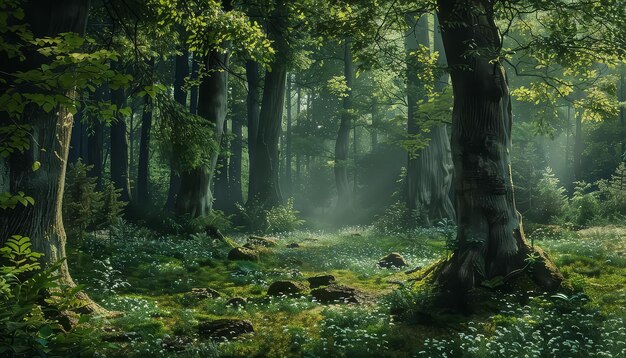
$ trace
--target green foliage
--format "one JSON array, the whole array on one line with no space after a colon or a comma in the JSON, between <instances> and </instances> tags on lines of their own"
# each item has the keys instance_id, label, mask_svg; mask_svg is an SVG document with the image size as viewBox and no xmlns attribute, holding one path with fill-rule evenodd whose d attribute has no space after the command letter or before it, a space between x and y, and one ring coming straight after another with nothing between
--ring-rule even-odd
<instances>
[{"instance_id":1,"label":"green foliage","mask_svg":"<svg viewBox=\"0 0 626 358\"><path fill-rule=\"evenodd\" d=\"M601 211L602 216L612 221L618 221L623 220L626 216L626 166L622 161L617 168L609 181L604 180L598 181L599 193L602 202Z\"/></svg>"},{"instance_id":2,"label":"green foliage","mask_svg":"<svg viewBox=\"0 0 626 358\"><path fill-rule=\"evenodd\" d=\"M419 208L410 211L404 201L398 201L385 209L385 210L381 215L377 216L373 224L374 229L381 233L395 233L409 231L413 230L423 225L427 222L424 211Z\"/></svg>"},{"instance_id":3,"label":"green foliage","mask_svg":"<svg viewBox=\"0 0 626 358\"><path fill-rule=\"evenodd\" d=\"M245 228L251 232L268 233L278 233L294 231L302 225L304 221L298 218L298 211L294 209L294 201L291 197L286 204L267 209L262 204L257 201L250 202L244 206L240 204L236 204L241 220L244 222Z\"/></svg>"},{"instance_id":4,"label":"green foliage","mask_svg":"<svg viewBox=\"0 0 626 358\"><path fill-rule=\"evenodd\" d=\"M113 182L109 181L105 181L102 196L102 208L99 220L99 224L104 227L110 227L120 219L127 204L128 203L120 200L121 194L121 189L116 188Z\"/></svg>"},{"instance_id":5,"label":"green foliage","mask_svg":"<svg viewBox=\"0 0 626 358\"><path fill-rule=\"evenodd\" d=\"M102 193L96 191L96 178L88 177L88 172L93 166L83 164L80 158L76 163L70 164L66 176L66 181L63 205L63 214L64 222L69 234L82 238L89 227L95 225L98 214L102 209Z\"/></svg>"},{"instance_id":6,"label":"green foliage","mask_svg":"<svg viewBox=\"0 0 626 358\"><path fill-rule=\"evenodd\" d=\"M30 238L15 235L9 239L0 250L0 355L10 357L41 356L66 356L78 354L92 354L97 348L97 332L87 324L89 316L83 315L78 317L78 323L72 327L64 327L67 312L80 308L82 304L75 296L78 288L70 289L59 285L57 274L61 261L42 270L37 260L43 255L31 251Z\"/></svg>"},{"instance_id":7,"label":"green foliage","mask_svg":"<svg viewBox=\"0 0 626 358\"><path fill-rule=\"evenodd\" d=\"M600 209L600 203L598 199L598 194L596 191L592 191L592 185L584 182L575 182L575 190L572 198L571 198L569 207L565 214L565 219L573 224L584 227L590 225L597 215Z\"/></svg>"},{"instance_id":8,"label":"green foliage","mask_svg":"<svg viewBox=\"0 0 626 358\"><path fill-rule=\"evenodd\" d=\"M565 189L561 186L559 181L556 177L551 168L547 167L542 174L542 178L538 181L537 186L533 194L533 199L529 211L527 215L529 219L537 223L548 223L561 216L567 203L565 193Z\"/></svg>"}]
</instances>

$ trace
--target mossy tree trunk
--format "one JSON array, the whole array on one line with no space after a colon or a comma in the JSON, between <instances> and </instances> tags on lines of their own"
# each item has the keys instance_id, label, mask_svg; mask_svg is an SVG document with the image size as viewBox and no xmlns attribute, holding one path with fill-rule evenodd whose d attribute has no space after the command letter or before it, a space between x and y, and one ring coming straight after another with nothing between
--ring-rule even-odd
<instances>
[{"instance_id":1,"label":"mossy tree trunk","mask_svg":"<svg viewBox=\"0 0 626 358\"><path fill-rule=\"evenodd\" d=\"M22 122L33 126L31 148L24 153L12 155L9 159L9 191L14 192L22 191L35 198L35 205L0 211L0 240L15 235L29 236L31 240L33 251L43 253L42 262L45 267L66 258L66 234L63 223L62 206L65 182L65 177L73 120L73 116L66 108L60 107L48 113L39 108L30 106L24 110ZM90 2L82 0L65 0L52 2L43 0L33 0L24 4L25 19L35 37L56 36L61 33L67 32L84 33ZM4 68L10 71L26 71L39 67L46 59L36 54L32 54L23 62L13 62ZM66 261L62 261L58 274L60 283L71 287L75 286ZM103 309L89 299L85 294L81 292L80 297L87 304L86 309L103 313ZM40 170L34 171L30 167L35 160L41 163ZM0 117L1 124L6 124L8 118ZM70 92L69 96L76 95Z\"/></svg>"},{"instance_id":2,"label":"mossy tree trunk","mask_svg":"<svg viewBox=\"0 0 626 358\"><path fill-rule=\"evenodd\" d=\"M507 276L525 267L528 254L535 253L540 256L532 268L533 276L544 289L555 289L560 285L562 278L542 251L531 248L525 240L520 216L515 207L510 162L512 116L509 91L505 68L493 56L501 50L502 43L495 22L493 5L491 1L439 0L439 18L442 28L442 38L451 74L454 97L451 146L455 172L454 184L457 215L457 246L451 258L444 266L439 279L449 291L466 292L485 280Z\"/></svg>"}]
</instances>

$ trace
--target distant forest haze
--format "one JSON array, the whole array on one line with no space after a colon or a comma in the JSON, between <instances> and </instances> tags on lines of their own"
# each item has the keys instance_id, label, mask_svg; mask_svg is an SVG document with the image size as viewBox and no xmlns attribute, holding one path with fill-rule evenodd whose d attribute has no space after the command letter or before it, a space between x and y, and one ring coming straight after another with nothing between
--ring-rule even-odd
<instances>
[{"instance_id":1,"label":"distant forest haze","mask_svg":"<svg viewBox=\"0 0 626 358\"><path fill-rule=\"evenodd\" d=\"M626 357L626 202L626 3L622 0L335 0L2 0L0 10L0 356L219 356L438 357L557 356Z\"/></svg>"}]
</instances>

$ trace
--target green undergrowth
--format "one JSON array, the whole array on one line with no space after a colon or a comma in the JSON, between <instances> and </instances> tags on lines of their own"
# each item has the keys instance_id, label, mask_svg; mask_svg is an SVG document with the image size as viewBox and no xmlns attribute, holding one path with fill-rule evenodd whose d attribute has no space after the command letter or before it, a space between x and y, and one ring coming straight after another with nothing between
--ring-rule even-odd
<instances>
[{"instance_id":1,"label":"green undergrowth","mask_svg":"<svg viewBox=\"0 0 626 358\"><path fill-rule=\"evenodd\" d=\"M539 227L528 236L534 244L542 246L554 259L574 288L574 293L557 295L492 292L480 312L468 316L450 313L437 307L431 285L407 279L421 276L429 266L446 254L445 234L436 229L422 229L403 234L381 235L367 228L354 227L331 233L302 231L277 235L278 246L263 250L258 262L230 261L225 258L231 246L202 235L160 237L141 230L129 230L129 236L109 239L108 235L91 235L71 246L70 265L74 278L86 287L86 291L107 309L122 313L117 317L103 320L104 336L117 346L102 353L107 356L270 357L435 357L547 357L563 351L563 356L586 357L614 357L626 354L625 294L626 280L625 238L623 228L605 228L576 232L556 227ZM320 305L306 293L300 297L268 298L265 293L271 283L278 280L291 280L306 283L306 277L331 273L340 285L357 288L369 298L363 305ZM249 319L256 333L228 342L214 342L198 334L198 322L222 318ZM390 252L399 252L409 264L404 269L379 269L375 263ZM191 288L212 288L222 295L217 298L200 298L190 295ZM247 298L245 307L228 306L228 300L234 297ZM245 244L247 237L237 234L229 239L236 244ZM404 271L418 268L408 276ZM137 238L132 232L144 233ZM287 248L295 242L299 247Z\"/></svg>"}]
</instances>

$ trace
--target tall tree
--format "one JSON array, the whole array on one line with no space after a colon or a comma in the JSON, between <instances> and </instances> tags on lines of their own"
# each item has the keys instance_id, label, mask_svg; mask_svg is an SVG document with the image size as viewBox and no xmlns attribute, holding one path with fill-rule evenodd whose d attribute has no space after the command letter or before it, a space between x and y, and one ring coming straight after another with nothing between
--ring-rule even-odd
<instances>
[{"instance_id":1,"label":"tall tree","mask_svg":"<svg viewBox=\"0 0 626 358\"><path fill-rule=\"evenodd\" d=\"M248 201L253 198L255 191L257 163L256 156L256 147L258 131L260 111L260 97L259 93L260 83L260 75L258 62L250 60L246 62L247 95L246 99L247 111L247 139L249 166L248 195Z\"/></svg>"},{"instance_id":2,"label":"tall tree","mask_svg":"<svg viewBox=\"0 0 626 358\"><path fill-rule=\"evenodd\" d=\"M138 170L137 177L137 201L139 205L145 205L149 203L149 152L152 123L153 114L152 101L151 97L149 95L145 95L141 123L141 132L139 148ZM152 73L154 66L154 60L151 56L147 63L148 68Z\"/></svg>"},{"instance_id":3,"label":"tall tree","mask_svg":"<svg viewBox=\"0 0 626 358\"><path fill-rule=\"evenodd\" d=\"M292 123L292 76L288 76L287 81L286 105L287 117L286 129L285 138L286 143L285 148L285 180L286 186L285 190L288 195L291 195L292 191Z\"/></svg>"},{"instance_id":4,"label":"tall tree","mask_svg":"<svg viewBox=\"0 0 626 358\"><path fill-rule=\"evenodd\" d=\"M116 116L110 130L110 143L111 147L110 154L110 165L111 179L115 186L121 190L121 195L120 200L129 202L131 198L129 164L129 150L128 129L125 114L119 110L125 106L127 98L124 88L119 88L111 91L111 96L112 102L118 109ZM120 70L121 66L115 67Z\"/></svg>"},{"instance_id":5,"label":"tall tree","mask_svg":"<svg viewBox=\"0 0 626 358\"><path fill-rule=\"evenodd\" d=\"M278 149L284 105L287 70L287 53L289 49L287 40L288 20L287 3L283 0L277 0L273 12L268 20L268 38L272 40L276 58L270 63L271 70L266 70L259 121L259 125L255 147L254 157L256 161L255 171L250 174L254 176L254 186L249 199L258 200L264 207L273 207L281 204L283 200L279 182L279 153Z\"/></svg>"},{"instance_id":6,"label":"tall tree","mask_svg":"<svg viewBox=\"0 0 626 358\"><path fill-rule=\"evenodd\" d=\"M352 191L349 184L348 173L348 163L349 143L352 113L353 108L352 104L353 69L353 62L351 44L351 38L346 38L344 42L344 75L348 92L343 98L343 106L340 120L340 124L335 145L334 160L335 158L334 169L335 181L338 195L336 209L341 212L351 210L353 203Z\"/></svg>"},{"instance_id":7,"label":"tall tree","mask_svg":"<svg viewBox=\"0 0 626 358\"><path fill-rule=\"evenodd\" d=\"M31 146L29 150L11 155L8 160L9 168L8 189L12 192L24 191L35 200L35 205L0 211L0 241L13 235L21 235L30 237L33 251L43 253L42 262L46 266L59 262L58 281L71 287L75 286L68 268L65 249L66 237L61 210L64 192L66 167L73 120L72 110L57 103L56 108L48 110L34 105L28 106L19 119L22 123L32 126L32 135L29 139ZM54 2L39 0L24 3L24 19L35 38L56 37L63 33L71 32L81 34L85 29L89 7L89 1L77 0L62 0ZM34 70L51 60L32 50L22 61L2 59L3 72L11 73ZM0 115L0 126L13 123L3 111ZM85 294L80 297L88 301L87 309L101 311L100 307L89 301ZM41 164L41 169L34 171L32 164L36 161ZM76 95L71 89L67 95L71 98ZM3 92L14 86L2 87Z\"/></svg>"},{"instance_id":8,"label":"tall tree","mask_svg":"<svg viewBox=\"0 0 626 358\"><path fill-rule=\"evenodd\" d=\"M511 130L512 120L509 90L504 66L494 56L503 46L495 20L495 11L491 1L439 0L439 18L442 28L442 37L451 75L454 97L451 146L455 172L454 182L457 216L457 246L451 258L445 265L439 278L447 289L456 292L466 292L483 280L506 276L523 267L527 256L534 251L525 240L520 216L515 207L510 164ZM533 275L545 289L555 289L560 285L562 278L557 272L549 270L546 256L540 256L532 270Z\"/></svg>"}]
</instances>

